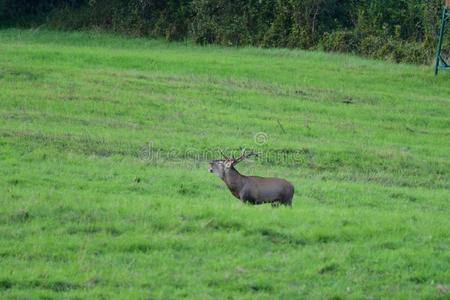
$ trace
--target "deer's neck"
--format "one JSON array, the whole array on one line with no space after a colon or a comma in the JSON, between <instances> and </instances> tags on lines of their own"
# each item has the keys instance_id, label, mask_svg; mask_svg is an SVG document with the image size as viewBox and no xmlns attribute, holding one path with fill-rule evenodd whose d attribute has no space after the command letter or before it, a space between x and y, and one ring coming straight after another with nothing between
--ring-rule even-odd
<instances>
[{"instance_id":1,"label":"deer's neck","mask_svg":"<svg viewBox=\"0 0 450 300\"><path fill-rule=\"evenodd\" d=\"M232 168L231 167L228 171L227 170L223 179L226 184L233 195L239 198L239 194L246 182L246 176L240 174L236 169Z\"/></svg>"}]
</instances>

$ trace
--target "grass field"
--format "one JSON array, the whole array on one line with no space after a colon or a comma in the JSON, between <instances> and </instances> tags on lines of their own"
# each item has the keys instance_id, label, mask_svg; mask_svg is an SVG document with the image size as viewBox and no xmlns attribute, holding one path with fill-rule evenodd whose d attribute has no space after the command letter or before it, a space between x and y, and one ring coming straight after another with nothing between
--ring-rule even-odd
<instances>
[{"instance_id":1,"label":"grass field","mask_svg":"<svg viewBox=\"0 0 450 300\"><path fill-rule=\"evenodd\" d=\"M434 78L432 67L397 65L349 56L300 51L245 48L196 47L190 44L126 38L98 33L61 33L45 31L2 30L0 38L0 299L64 298L181 299L450 299L450 73ZM236 154L243 147L260 152L260 158L237 166L244 174L284 177L296 186L293 209L243 205L229 193L221 181L207 171L207 159L220 158L217 149Z\"/></svg>"}]
</instances>

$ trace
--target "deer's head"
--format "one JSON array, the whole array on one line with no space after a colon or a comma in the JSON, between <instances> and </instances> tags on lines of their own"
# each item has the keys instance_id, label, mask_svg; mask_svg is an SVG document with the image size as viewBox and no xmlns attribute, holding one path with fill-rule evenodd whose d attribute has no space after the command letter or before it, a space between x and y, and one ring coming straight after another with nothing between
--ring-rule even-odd
<instances>
[{"instance_id":1,"label":"deer's head","mask_svg":"<svg viewBox=\"0 0 450 300\"><path fill-rule=\"evenodd\" d=\"M224 178L227 171L234 168L235 165L244 160L254 155L256 155L255 153L251 152L247 154L245 153L245 149L243 149L240 157L239 158L235 158L234 156L229 157L227 156L221 151L222 156L223 155L224 159L217 160L213 160L209 162L209 167L208 169L210 173L214 173L219 177L222 179Z\"/></svg>"}]
</instances>

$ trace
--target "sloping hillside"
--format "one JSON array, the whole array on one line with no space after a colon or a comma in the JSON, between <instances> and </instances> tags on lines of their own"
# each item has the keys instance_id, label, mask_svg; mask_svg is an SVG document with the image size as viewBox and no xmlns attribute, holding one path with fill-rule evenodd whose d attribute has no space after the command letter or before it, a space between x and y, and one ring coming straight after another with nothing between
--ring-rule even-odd
<instances>
[{"instance_id":1,"label":"sloping hillside","mask_svg":"<svg viewBox=\"0 0 450 300\"><path fill-rule=\"evenodd\" d=\"M198 47L188 44L126 38L96 33L62 33L42 31L0 30L0 247L0 298L40 297L93 298L201 299L348 298L449 298L450 282L450 177L450 73L435 78L431 67L396 65L349 56L313 52L243 48ZM207 172L207 159L220 158L218 150L236 154L244 147L261 153L257 160L238 165L243 174L284 177L294 183L296 190L293 209L245 206L233 198L220 180Z\"/></svg>"}]
</instances>

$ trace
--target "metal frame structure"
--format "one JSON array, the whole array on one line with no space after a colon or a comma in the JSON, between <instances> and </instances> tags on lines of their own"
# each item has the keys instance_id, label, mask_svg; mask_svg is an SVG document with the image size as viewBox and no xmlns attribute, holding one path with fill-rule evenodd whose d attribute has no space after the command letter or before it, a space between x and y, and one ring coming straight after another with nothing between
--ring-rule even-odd
<instances>
[{"instance_id":1,"label":"metal frame structure","mask_svg":"<svg viewBox=\"0 0 450 300\"><path fill-rule=\"evenodd\" d=\"M441 26L439 36L438 46L436 58L435 73L436 76L441 68L442 71L443 70L450 70L450 66L447 62L442 56L442 47L446 25L450 20L450 9L446 1L446 4L443 9L442 17L441 22Z\"/></svg>"}]
</instances>

